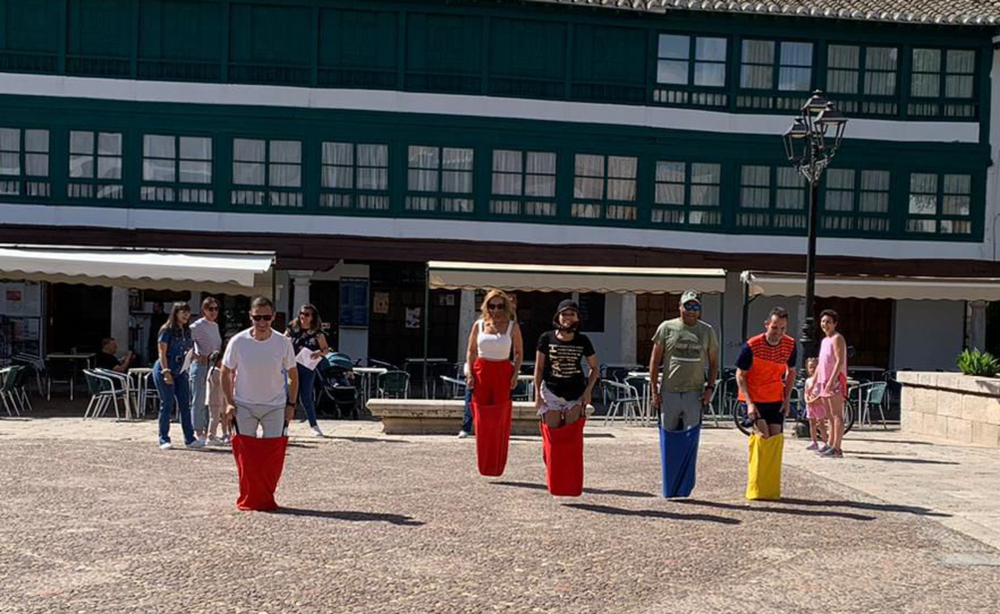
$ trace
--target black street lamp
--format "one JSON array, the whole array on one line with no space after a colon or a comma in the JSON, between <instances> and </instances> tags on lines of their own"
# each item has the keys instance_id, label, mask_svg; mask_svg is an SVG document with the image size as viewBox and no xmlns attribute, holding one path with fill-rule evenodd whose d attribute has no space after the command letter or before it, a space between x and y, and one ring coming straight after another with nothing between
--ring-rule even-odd
<instances>
[{"instance_id":1,"label":"black street lamp","mask_svg":"<svg viewBox=\"0 0 1000 614\"><path fill-rule=\"evenodd\" d=\"M817 89L802 107L799 116L794 119L792 125L783 135L787 156L792 165L809 182L808 243L807 254L805 319L802 323L800 365L804 365L805 358L818 356L818 345L814 332L815 265L818 218L818 189L823 172L829 165L840 145L847 121L846 117Z\"/></svg>"}]
</instances>

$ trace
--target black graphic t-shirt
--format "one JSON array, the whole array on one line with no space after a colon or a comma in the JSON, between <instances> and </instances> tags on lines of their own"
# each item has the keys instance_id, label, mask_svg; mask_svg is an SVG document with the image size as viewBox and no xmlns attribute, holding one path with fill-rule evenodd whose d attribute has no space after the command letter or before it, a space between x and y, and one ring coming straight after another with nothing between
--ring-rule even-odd
<instances>
[{"instance_id":1,"label":"black graphic t-shirt","mask_svg":"<svg viewBox=\"0 0 1000 614\"><path fill-rule=\"evenodd\" d=\"M582 359L595 355L595 351L589 338L584 334L577 332L571 341L564 341L557 338L556 331L548 331L540 337L537 348L546 358L543 373L543 382L550 391L562 399L573 401L581 397L586 388L587 382L582 366Z\"/></svg>"}]
</instances>

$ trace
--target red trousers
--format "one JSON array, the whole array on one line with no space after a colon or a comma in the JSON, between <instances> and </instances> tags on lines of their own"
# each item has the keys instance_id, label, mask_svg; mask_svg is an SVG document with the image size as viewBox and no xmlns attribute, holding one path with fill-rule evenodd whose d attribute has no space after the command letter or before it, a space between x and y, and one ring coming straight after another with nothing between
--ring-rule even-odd
<instances>
[{"instance_id":1,"label":"red trousers","mask_svg":"<svg viewBox=\"0 0 1000 614\"><path fill-rule=\"evenodd\" d=\"M510 396L513 373L513 365L507 361L489 361L478 358L473 365L475 384L472 395L472 409L474 422L478 469L482 476L499 476L503 474L507 459L512 418L512 404Z\"/></svg>"}]
</instances>

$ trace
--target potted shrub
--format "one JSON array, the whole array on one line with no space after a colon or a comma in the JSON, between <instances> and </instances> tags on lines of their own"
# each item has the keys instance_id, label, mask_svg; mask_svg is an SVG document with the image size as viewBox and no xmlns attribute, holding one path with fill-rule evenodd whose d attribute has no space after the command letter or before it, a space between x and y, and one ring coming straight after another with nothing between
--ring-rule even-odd
<instances>
[{"instance_id":1,"label":"potted shrub","mask_svg":"<svg viewBox=\"0 0 1000 614\"><path fill-rule=\"evenodd\" d=\"M995 377L1000 369L1000 362L988 352L983 352L977 349L970 350L966 349L957 357L957 365L963 374L984 377Z\"/></svg>"}]
</instances>

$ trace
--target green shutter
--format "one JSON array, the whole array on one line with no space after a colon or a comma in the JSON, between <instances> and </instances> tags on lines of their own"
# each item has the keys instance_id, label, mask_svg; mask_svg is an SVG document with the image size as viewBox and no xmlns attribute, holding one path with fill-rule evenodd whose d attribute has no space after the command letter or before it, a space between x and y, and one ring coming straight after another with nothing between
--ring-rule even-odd
<instances>
[{"instance_id":1,"label":"green shutter","mask_svg":"<svg viewBox=\"0 0 1000 614\"><path fill-rule=\"evenodd\" d=\"M319 69L319 84L331 86L390 88L395 85L397 30L395 13L385 12L326 9L320 13Z\"/></svg>"},{"instance_id":2,"label":"green shutter","mask_svg":"<svg viewBox=\"0 0 1000 614\"><path fill-rule=\"evenodd\" d=\"M581 99L610 102L643 102L645 98L647 36L645 30L626 28L580 25L574 28L573 95Z\"/></svg>"},{"instance_id":3,"label":"green shutter","mask_svg":"<svg viewBox=\"0 0 1000 614\"><path fill-rule=\"evenodd\" d=\"M566 46L567 28L565 23L514 19L498 18L491 20L490 45L490 93L495 94L531 97L559 98L565 95Z\"/></svg>"},{"instance_id":4,"label":"green shutter","mask_svg":"<svg viewBox=\"0 0 1000 614\"><path fill-rule=\"evenodd\" d=\"M482 51L481 18L472 16L411 14L407 18L407 68L406 83L408 89L463 93L479 93L481 89L481 55Z\"/></svg>"}]
</instances>

